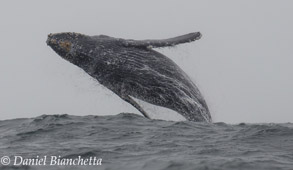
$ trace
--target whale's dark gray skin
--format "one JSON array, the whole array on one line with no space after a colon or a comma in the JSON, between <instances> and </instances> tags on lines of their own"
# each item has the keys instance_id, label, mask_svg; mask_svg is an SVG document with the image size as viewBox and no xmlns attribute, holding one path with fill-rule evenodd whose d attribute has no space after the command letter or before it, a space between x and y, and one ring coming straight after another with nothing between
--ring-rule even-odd
<instances>
[{"instance_id":1,"label":"whale's dark gray skin","mask_svg":"<svg viewBox=\"0 0 293 170\"><path fill-rule=\"evenodd\" d=\"M208 107L204 99L198 89L188 76L170 59L152 48L173 46L178 44L187 43L199 39L202 35L198 32L192 33L168 39L160 40L130 40L110 37L105 35L93 36L89 36L77 33L71 33L66 33L48 34L47 44L57 53L66 60L82 69L87 73L98 81L98 82L112 91L124 100L132 105L142 113L145 117L150 118L148 115L133 98L136 98L155 105L171 109L177 112L183 116L188 120L193 121L210 122L212 121Z\"/></svg>"}]
</instances>

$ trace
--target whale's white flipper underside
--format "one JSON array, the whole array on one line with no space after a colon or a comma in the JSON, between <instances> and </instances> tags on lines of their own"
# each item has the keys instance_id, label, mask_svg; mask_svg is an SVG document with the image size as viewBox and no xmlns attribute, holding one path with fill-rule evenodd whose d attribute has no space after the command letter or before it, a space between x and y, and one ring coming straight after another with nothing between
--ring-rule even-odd
<instances>
[{"instance_id":1,"label":"whale's white flipper underside","mask_svg":"<svg viewBox=\"0 0 293 170\"><path fill-rule=\"evenodd\" d=\"M132 99L140 105L143 109L151 118L152 119L159 119L173 121L186 121L186 118L185 118L181 115L175 111L172 110L167 108L155 105L152 104L141 100L131 96L129 97Z\"/></svg>"}]
</instances>

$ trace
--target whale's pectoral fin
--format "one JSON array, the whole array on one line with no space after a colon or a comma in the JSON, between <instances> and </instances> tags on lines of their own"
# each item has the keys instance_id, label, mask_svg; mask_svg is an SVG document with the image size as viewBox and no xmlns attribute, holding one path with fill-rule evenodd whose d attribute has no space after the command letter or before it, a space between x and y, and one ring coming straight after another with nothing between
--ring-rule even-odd
<instances>
[{"instance_id":1,"label":"whale's pectoral fin","mask_svg":"<svg viewBox=\"0 0 293 170\"><path fill-rule=\"evenodd\" d=\"M191 33L176 37L167 39L159 40L123 40L123 45L127 47L141 47L154 48L165 47L174 46L179 44L191 42L197 40L201 38L201 33L199 32L193 32L195 33Z\"/></svg>"},{"instance_id":2,"label":"whale's pectoral fin","mask_svg":"<svg viewBox=\"0 0 293 170\"><path fill-rule=\"evenodd\" d=\"M127 95L123 96L125 95L122 95L121 98L132 105L133 106L143 114L146 118L150 119L149 115L145 112L141 106L130 97Z\"/></svg>"},{"instance_id":3,"label":"whale's pectoral fin","mask_svg":"<svg viewBox=\"0 0 293 170\"><path fill-rule=\"evenodd\" d=\"M150 119L150 117L137 102L130 97L125 91L125 85L126 84L122 83L120 88L119 89L115 88L117 89L112 89L113 92L119 96L119 97L133 106L143 114L146 118Z\"/></svg>"}]
</instances>

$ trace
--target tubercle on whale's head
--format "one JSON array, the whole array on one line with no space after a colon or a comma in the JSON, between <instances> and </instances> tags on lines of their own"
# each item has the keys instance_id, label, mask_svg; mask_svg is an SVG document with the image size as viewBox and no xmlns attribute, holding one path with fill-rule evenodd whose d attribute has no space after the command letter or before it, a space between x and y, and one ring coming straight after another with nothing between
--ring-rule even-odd
<instances>
[{"instance_id":1,"label":"tubercle on whale's head","mask_svg":"<svg viewBox=\"0 0 293 170\"><path fill-rule=\"evenodd\" d=\"M81 44L79 43L82 42L86 37L86 36L82 34L71 32L66 32L62 33L57 33L53 34L51 33L49 34L46 42L48 46L49 46L58 54L64 59L72 63L75 63L78 58L78 52L77 54L78 49L82 48Z\"/></svg>"}]
</instances>

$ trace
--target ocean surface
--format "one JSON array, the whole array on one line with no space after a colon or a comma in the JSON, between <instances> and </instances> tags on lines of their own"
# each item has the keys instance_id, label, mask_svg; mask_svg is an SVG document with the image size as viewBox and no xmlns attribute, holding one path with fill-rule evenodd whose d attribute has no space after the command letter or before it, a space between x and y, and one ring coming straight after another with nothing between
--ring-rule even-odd
<instances>
[{"instance_id":1,"label":"ocean surface","mask_svg":"<svg viewBox=\"0 0 293 170\"><path fill-rule=\"evenodd\" d=\"M123 113L113 116L83 116L61 115L43 115L34 118L30 118L7 120L0 121L0 151L1 163L7 163L7 156L11 159L9 165L1 165L0 169L51 169L71 169L132 170L230 170L240 169L257 170L276 170L280 169L293 170L293 124L289 123L281 124L236 124L214 123L212 124L183 121L179 122L159 120L149 120L139 115L128 113ZM101 165L48 165L22 165L14 166L15 156L20 156L23 160L28 159L33 159L56 156L61 159L77 159L79 156L84 159L94 158L101 159ZM20 158L17 158L17 163L20 163ZM47 162L52 161L49 158Z\"/></svg>"}]
</instances>

